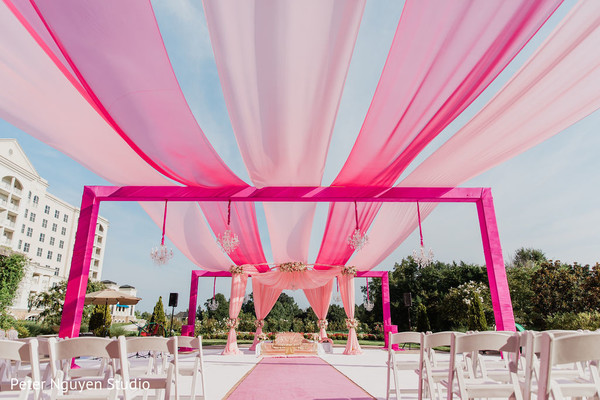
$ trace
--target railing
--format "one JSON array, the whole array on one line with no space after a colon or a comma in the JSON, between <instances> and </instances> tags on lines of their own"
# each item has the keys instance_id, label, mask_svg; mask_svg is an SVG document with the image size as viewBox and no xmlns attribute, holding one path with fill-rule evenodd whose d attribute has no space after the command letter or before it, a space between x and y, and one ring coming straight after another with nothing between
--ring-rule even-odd
<instances>
[{"instance_id":1,"label":"railing","mask_svg":"<svg viewBox=\"0 0 600 400\"><path fill-rule=\"evenodd\" d=\"M13 192L19 195L23 194L22 193L22 189L19 189L15 187L13 188Z\"/></svg>"},{"instance_id":2,"label":"railing","mask_svg":"<svg viewBox=\"0 0 600 400\"><path fill-rule=\"evenodd\" d=\"M11 184L4 181L1 181L0 186L2 188L4 188L8 190L11 190L12 187Z\"/></svg>"},{"instance_id":3,"label":"railing","mask_svg":"<svg viewBox=\"0 0 600 400\"><path fill-rule=\"evenodd\" d=\"M12 240L5 237L4 236L1 240L0 238L0 245L12 246Z\"/></svg>"},{"instance_id":4,"label":"railing","mask_svg":"<svg viewBox=\"0 0 600 400\"><path fill-rule=\"evenodd\" d=\"M18 211L19 208L20 207L12 203L10 203L7 208L10 210L17 211Z\"/></svg>"},{"instance_id":5,"label":"railing","mask_svg":"<svg viewBox=\"0 0 600 400\"><path fill-rule=\"evenodd\" d=\"M15 226L15 222L11 221L12 220L7 220L2 224L6 227L14 228Z\"/></svg>"},{"instance_id":6,"label":"railing","mask_svg":"<svg viewBox=\"0 0 600 400\"><path fill-rule=\"evenodd\" d=\"M0 199L0 207L2 207L6 208L8 204L7 200L3 199Z\"/></svg>"}]
</instances>

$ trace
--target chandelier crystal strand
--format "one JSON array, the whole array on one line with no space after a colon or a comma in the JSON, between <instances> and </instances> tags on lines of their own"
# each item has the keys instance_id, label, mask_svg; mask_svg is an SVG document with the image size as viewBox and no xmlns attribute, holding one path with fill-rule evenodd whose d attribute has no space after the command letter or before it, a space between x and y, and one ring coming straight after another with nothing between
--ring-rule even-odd
<instances>
[{"instance_id":1,"label":"chandelier crystal strand","mask_svg":"<svg viewBox=\"0 0 600 400\"><path fill-rule=\"evenodd\" d=\"M374 302L370 299L369 290L369 281L367 276L366 278L366 282L367 298L364 304L364 307L366 311L372 311L374 307Z\"/></svg>"},{"instance_id":2,"label":"chandelier crystal strand","mask_svg":"<svg viewBox=\"0 0 600 400\"><path fill-rule=\"evenodd\" d=\"M230 228L231 206L231 200L229 200L228 205L228 210L227 227L226 231L222 234L217 235L217 242L221 248L223 252L229 255L238 248L239 244L239 240L238 235L232 232Z\"/></svg>"},{"instance_id":3,"label":"chandelier crystal strand","mask_svg":"<svg viewBox=\"0 0 600 400\"><path fill-rule=\"evenodd\" d=\"M164 245L165 231L167 212L167 206L168 200L165 200L165 204L163 220L162 233L161 243L160 246L154 247L151 251L151 257L155 264L160 265L164 265L168 263L170 259L174 257L173 250L168 248Z\"/></svg>"},{"instance_id":4,"label":"chandelier crystal strand","mask_svg":"<svg viewBox=\"0 0 600 400\"><path fill-rule=\"evenodd\" d=\"M336 293L334 296L333 301L336 303L338 303L342 301L341 297L339 293L339 279L336 278Z\"/></svg>"},{"instance_id":5,"label":"chandelier crystal strand","mask_svg":"<svg viewBox=\"0 0 600 400\"><path fill-rule=\"evenodd\" d=\"M218 307L219 306L219 302L216 299L216 281L217 277L214 277L213 292L213 297L208 303L208 307L211 311L215 311Z\"/></svg>"},{"instance_id":6,"label":"chandelier crystal strand","mask_svg":"<svg viewBox=\"0 0 600 400\"><path fill-rule=\"evenodd\" d=\"M417 202L417 211L419 228L420 238L420 247L419 251L413 249L413 257L419 267L423 268L429 265L433 262L434 258L434 254L431 248L426 252L424 245L420 213L419 202Z\"/></svg>"},{"instance_id":7,"label":"chandelier crystal strand","mask_svg":"<svg viewBox=\"0 0 600 400\"><path fill-rule=\"evenodd\" d=\"M348 236L347 242L351 248L359 252L364 246L368 244L369 239L367 233L363 234L359 228L358 217L357 203L355 200L355 229L352 235Z\"/></svg>"}]
</instances>

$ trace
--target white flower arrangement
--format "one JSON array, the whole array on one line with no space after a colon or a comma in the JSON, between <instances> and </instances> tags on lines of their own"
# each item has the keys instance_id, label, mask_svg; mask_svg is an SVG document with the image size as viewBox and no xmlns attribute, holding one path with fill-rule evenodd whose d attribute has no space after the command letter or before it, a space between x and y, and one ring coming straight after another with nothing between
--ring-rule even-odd
<instances>
[{"instance_id":1,"label":"white flower arrangement","mask_svg":"<svg viewBox=\"0 0 600 400\"><path fill-rule=\"evenodd\" d=\"M356 275L357 271L357 267L353 266L343 266L341 270L341 273L344 275Z\"/></svg>"},{"instance_id":2,"label":"white flower arrangement","mask_svg":"<svg viewBox=\"0 0 600 400\"><path fill-rule=\"evenodd\" d=\"M226 321L226 325L231 329L235 329L239 326L239 322L238 318L230 318Z\"/></svg>"},{"instance_id":3,"label":"white flower arrangement","mask_svg":"<svg viewBox=\"0 0 600 400\"><path fill-rule=\"evenodd\" d=\"M239 274L244 274L244 265L231 265L229 269L229 271L232 275Z\"/></svg>"},{"instance_id":4,"label":"white flower arrangement","mask_svg":"<svg viewBox=\"0 0 600 400\"><path fill-rule=\"evenodd\" d=\"M356 329L358 326L359 322L358 320L353 318L349 319L347 317L346 321L346 325L348 329L352 329L352 328Z\"/></svg>"},{"instance_id":5,"label":"white flower arrangement","mask_svg":"<svg viewBox=\"0 0 600 400\"><path fill-rule=\"evenodd\" d=\"M307 270L307 266L304 264L300 262L288 262L279 265L279 271L284 272L301 272Z\"/></svg>"},{"instance_id":6,"label":"white flower arrangement","mask_svg":"<svg viewBox=\"0 0 600 400\"><path fill-rule=\"evenodd\" d=\"M317 322L319 329L326 329L328 326L328 321L325 319L321 319Z\"/></svg>"}]
</instances>

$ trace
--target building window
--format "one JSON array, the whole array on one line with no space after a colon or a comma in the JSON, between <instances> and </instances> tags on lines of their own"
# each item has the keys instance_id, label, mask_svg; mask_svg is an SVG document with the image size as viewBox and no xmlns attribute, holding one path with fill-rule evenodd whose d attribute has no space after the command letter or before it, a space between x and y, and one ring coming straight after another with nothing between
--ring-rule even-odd
<instances>
[{"instance_id":1,"label":"building window","mask_svg":"<svg viewBox=\"0 0 600 400\"><path fill-rule=\"evenodd\" d=\"M59 248L62 249L64 248L64 242L65 241L61 240L59 242Z\"/></svg>"},{"instance_id":2,"label":"building window","mask_svg":"<svg viewBox=\"0 0 600 400\"><path fill-rule=\"evenodd\" d=\"M45 228L47 228L48 222L48 220L47 219L43 219L42 223L42 227Z\"/></svg>"},{"instance_id":3,"label":"building window","mask_svg":"<svg viewBox=\"0 0 600 400\"><path fill-rule=\"evenodd\" d=\"M50 214L50 206L46 205L44 211L45 212L43 213Z\"/></svg>"},{"instance_id":4,"label":"building window","mask_svg":"<svg viewBox=\"0 0 600 400\"><path fill-rule=\"evenodd\" d=\"M24 251L25 252L29 252L30 246L30 244L29 243L25 243L23 247Z\"/></svg>"},{"instance_id":5,"label":"building window","mask_svg":"<svg viewBox=\"0 0 600 400\"><path fill-rule=\"evenodd\" d=\"M33 203L34 205L38 205L39 201L39 197L37 195L33 197Z\"/></svg>"},{"instance_id":6,"label":"building window","mask_svg":"<svg viewBox=\"0 0 600 400\"><path fill-rule=\"evenodd\" d=\"M68 221L68 216L66 213L63 218L63 220L66 224Z\"/></svg>"},{"instance_id":7,"label":"building window","mask_svg":"<svg viewBox=\"0 0 600 400\"><path fill-rule=\"evenodd\" d=\"M44 242L45 240L45 234L43 233L41 233L39 239L40 242Z\"/></svg>"},{"instance_id":8,"label":"building window","mask_svg":"<svg viewBox=\"0 0 600 400\"><path fill-rule=\"evenodd\" d=\"M25 209L24 218L27 218L28 216L29 210L27 209Z\"/></svg>"},{"instance_id":9,"label":"building window","mask_svg":"<svg viewBox=\"0 0 600 400\"><path fill-rule=\"evenodd\" d=\"M20 250L22 246L22 240L19 240L18 245L18 250Z\"/></svg>"},{"instance_id":10,"label":"building window","mask_svg":"<svg viewBox=\"0 0 600 400\"><path fill-rule=\"evenodd\" d=\"M31 214L30 212L30 220L31 222L35 222L36 216L36 214L32 212Z\"/></svg>"},{"instance_id":11,"label":"building window","mask_svg":"<svg viewBox=\"0 0 600 400\"><path fill-rule=\"evenodd\" d=\"M55 218L59 218L60 216L60 212L59 210L55 210L54 218L55 216Z\"/></svg>"},{"instance_id":12,"label":"building window","mask_svg":"<svg viewBox=\"0 0 600 400\"><path fill-rule=\"evenodd\" d=\"M54 275L54 276L58 276L59 274L60 269L59 268L55 268Z\"/></svg>"},{"instance_id":13,"label":"building window","mask_svg":"<svg viewBox=\"0 0 600 400\"><path fill-rule=\"evenodd\" d=\"M33 229L29 227L28 226L26 236L31 237L32 237L33 231Z\"/></svg>"},{"instance_id":14,"label":"building window","mask_svg":"<svg viewBox=\"0 0 600 400\"><path fill-rule=\"evenodd\" d=\"M55 239L54 237L50 237L49 245L50 244L52 247L55 243Z\"/></svg>"},{"instance_id":15,"label":"building window","mask_svg":"<svg viewBox=\"0 0 600 400\"><path fill-rule=\"evenodd\" d=\"M25 225L23 224L22 226L21 233L24 233L25 231Z\"/></svg>"},{"instance_id":16,"label":"building window","mask_svg":"<svg viewBox=\"0 0 600 400\"><path fill-rule=\"evenodd\" d=\"M32 194L32 193L30 190L28 193L28 199L31 200Z\"/></svg>"},{"instance_id":17,"label":"building window","mask_svg":"<svg viewBox=\"0 0 600 400\"><path fill-rule=\"evenodd\" d=\"M43 250L42 248L38 248L37 251L36 255L40 257L42 256Z\"/></svg>"},{"instance_id":18,"label":"building window","mask_svg":"<svg viewBox=\"0 0 600 400\"><path fill-rule=\"evenodd\" d=\"M53 253L52 251L48 251L47 255L47 259L50 259L51 261Z\"/></svg>"},{"instance_id":19,"label":"building window","mask_svg":"<svg viewBox=\"0 0 600 400\"><path fill-rule=\"evenodd\" d=\"M56 232L57 230L57 224L55 223L53 223L52 228L52 232Z\"/></svg>"},{"instance_id":20,"label":"building window","mask_svg":"<svg viewBox=\"0 0 600 400\"><path fill-rule=\"evenodd\" d=\"M57 260L59 263L62 259L62 254L57 254Z\"/></svg>"},{"instance_id":21,"label":"building window","mask_svg":"<svg viewBox=\"0 0 600 400\"><path fill-rule=\"evenodd\" d=\"M67 228L63 227L61 229L61 235L66 235L66 229Z\"/></svg>"}]
</instances>

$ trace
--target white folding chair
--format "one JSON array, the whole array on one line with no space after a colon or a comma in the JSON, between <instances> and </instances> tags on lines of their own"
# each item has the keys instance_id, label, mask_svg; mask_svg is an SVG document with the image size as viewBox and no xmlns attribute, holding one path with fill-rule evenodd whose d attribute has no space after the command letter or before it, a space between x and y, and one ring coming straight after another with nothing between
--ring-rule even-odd
<instances>
[{"instance_id":1,"label":"white folding chair","mask_svg":"<svg viewBox=\"0 0 600 400\"><path fill-rule=\"evenodd\" d=\"M203 358L202 341L202 337L174 336L169 343L170 351L173 355L173 359L174 371L173 371L175 386L175 399L179 400L182 391L180 381L181 376L192 376L191 393L191 400L200 399L206 399L205 372ZM184 348L193 349L194 358L190 362L183 362L179 354L179 348ZM201 394L197 395L197 387L198 375L200 375L200 382Z\"/></svg>"},{"instance_id":2,"label":"white folding chair","mask_svg":"<svg viewBox=\"0 0 600 400\"><path fill-rule=\"evenodd\" d=\"M11 391L20 391L18 399L28 399L30 393L33 389L34 397L36 400L40 398L41 386L38 357L37 340L33 339L26 342L22 341L0 340L0 361L2 361L0 368L0 392ZM25 374L19 374L18 367L22 367L24 362L30 364L29 376L22 377Z\"/></svg>"},{"instance_id":3,"label":"white folding chair","mask_svg":"<svg viewBox=\"0 0 600 400\"><path fill-rule=\"evenodd\" d=\"M169 339L161 337L138 337L126 339L124 336L118 337L120 358L120 372L123 382L125 400L132 399L137 396L139 391L142 391L144 400L148 398L149 390L155 390L155 398L170 399L171 384L173 380L173 376L174 364L166 362L170 352L168 343ZM148 364L144 372L136 371L132 373L129 359L129 355L144 353L150 352L150 356L148 360ZM162 357L162 363L158 363L158 357Z\"/></svg>"},{"instance_id":4,"label":"white folding chair","mask_svg":"<svg viewBox=\"0 0 600 400\"><path fill-rule=\"evenodd\" d=\"M423 372L421 378L421 383L427 396L432 399L443 399L444 386L439 383L448 377L450 361L443 361L439 359L439 354L436 353L434 347L450 347L452 334L460 335L462 333L447 331L445 332L440 332L425 334L423 338Z\"/></svg>"},{"instance_id":5,"label":"white folding chair","mask_svg":"<svg viewBox=\"0 0 600 400\"><path fill-rule=\"evenodd\" d=\"M572 397L580 398L584 397L596 399L600 397L600 379L598 371L598 360L600 360L600 334L595 332L585 333L577 333L560 337L556 337L554 333L542 332L540 340L540 371L538 385L538 399L547 399L551 397L556 400ZM586 363L586 373L582 376L571 378L566 378L557 374L555 367L574 363Z\"/></svg>"},{"instance_id":6,"label":"white folding chair","mask_svg":"<svg viewBox=\"0 0 600 400\"><path fill-rule=\"evenodd\" d=\"M120 385L120 378L113 370L114 360L119 359L118 342L112 339L95 337L81 337L77 338L70 338L58 341L54 337L48 340L51 373L53 382L50 395L51 399L116 399ZM94 365L77 368L73 368L72 361L81 357L94 359Z\"/></svg>"},{"instance_id":7,"label":"white folding chair","mask_svg":"<svg viewBox=\"0 0 600 400\"><path fill-rule=\"evenodd\" d=\"M388 346L387 379L387 390L386 399L389 399L391 394L395 395L397 399L401 399L401 392L413 393L417 392L420 399L421 397L422 385L421 385L423 365L423 348L422 344L424 334L419 332L409 332L393 333L389 332ZM420 355L418 360L400 360L399 355L401 351L397 352L393 350L393 346L399 344L414 344L419 344L419 351ZM419 378L419 384L417 388L410 388L400 389L398 372L404 370L417 371ZM391 375L393 373L394 389L391 388Z\"/></svg>"},{"instance_id":8,"label":"white folding chair","mask_svg":"<svg viewBox=\"0 0 600 400\"><path fill-rule=\"evenodd\" d=\"M450 364L448 379L446 383L448 394L448 400L452 399L455 392L461 399L480 398L512 398L522 400L522 395L517 374L517 366L519 355L519 334L510 335L494 332L481 332L464 335L452 335L451 341ZM481 351L494 351L499 352L508 359L508 383L492 379L486 375L484 369L477 375L477 371L472 367ZM474 360L468 360L465 354L475 354ZM467 374L463 373L466 369ZM455 380L457 385L454 385Z\"/></svg>"}]
</instances>

